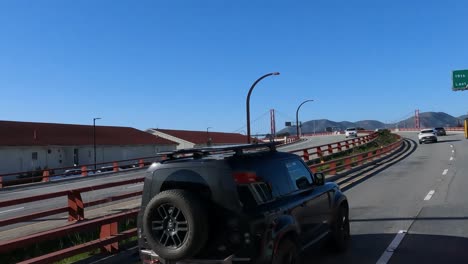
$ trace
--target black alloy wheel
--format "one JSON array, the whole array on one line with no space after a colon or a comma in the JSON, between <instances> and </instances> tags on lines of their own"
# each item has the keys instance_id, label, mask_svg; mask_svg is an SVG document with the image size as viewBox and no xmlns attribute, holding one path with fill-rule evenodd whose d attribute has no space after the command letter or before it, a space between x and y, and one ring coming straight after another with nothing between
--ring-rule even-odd
<instances>
[{"instance_id":1,"label":"black alloy wheel","mask_svg":"<svg viewBox=\"0 0 468 264\"><path fill-rule=\"evenodd\" d=\"M173 189L160 192L149 201L144 210L142 218L142 230L147 242L148 246L163 259L174 261L192 257L200 251L205 245L209 235L208 216L205 206L206 202L202 200L200 196L185 190Z\"/></svg>"},{"instance_id":2,"label":"black alloy wheel","mask_svg":"<svg viewBox=\"0 0 468 264\"><path fill-rule=\"evenodd\" d=\"M156 239L164 246L170 248L178 248L182 246L187 237L189 230L189 225L186 218L181 210L175 206L170 204L161 204L154 212L152 224L152 231L155 239Z\"/></svg>"}]
</instances>

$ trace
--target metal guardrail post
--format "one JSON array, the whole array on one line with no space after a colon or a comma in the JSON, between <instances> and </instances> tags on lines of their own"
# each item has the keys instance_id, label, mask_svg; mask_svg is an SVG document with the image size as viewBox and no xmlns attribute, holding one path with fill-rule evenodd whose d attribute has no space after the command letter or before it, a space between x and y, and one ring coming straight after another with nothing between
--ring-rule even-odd
<instances>
[{"instance_id":1,"label":"metal guardrail post","mask_svg":"<svg viewBox=\"0 0 468 264\"><path fill-rule=\"evenodd\" d=\"M142 168L144 167L144 163L143 159L140 159L138 165L139 163L139 167Z\"/></svg>"},{"instance_id":2,"label":"metal guardrail post","mask_svg":"<svg viewBox=\"0 0 468 264\"><path fill-rule=\"evenodd\" d=\"M369 152L367 156L368 157L368 161L373 161L373 153L371 152Z\"/></svg>"},{"instance_id":3,"label":"metal guardrail post","mask_svg":"<svg viewBox=\"0 0 468 264\"><path fill-rule=\"evenodd\" d=\"M72 190L68 192L68 208L69 214L68 221L77 221L84 220L84 205L80 192L79 192L75 190Z\"/></svg>"},{"instance_id":4,"label":"metal guardrail post","mask_svg":"<svg viewBox=\"0 0 468 264\"><path fill-rule=\"evenodd\" d=\"M118 168L118 163L117 162L113 162L113 172L118 172L119 171Z\"/></svg>"},{"instance_id":5,"label":"metal guardrail post","mask_svg":"<svg viewBox=\"0 0 468 264\"><path fill-rule=\"evenodd\" d=\"M345 144L346 149L349 149L350 148L349 143L349 141L346 141Z\"/></svg>"},{"instance_id":6,"label":"metal guardrail post","mask_svg":"<svg viewBox=\"0 0 468 264\"><path fill-rule=\"evenodd\" d=\"M315 174L317 171L317 167L313 166L315 167L310 167L310 170L313 171L311 172Z\"/></svg>"},{"instance_id":7,"label":"metal guardrail post","mask_svg":"<svg viewBox=\"0 0 468 264\"><path fill-rule=\"evenodd\" d=\"M81 173L82 171L81 176L83 176L83 177L88 175L88 171L86 166L82 166L81 169Z\"/></svg>"},{"instance_id":8,"label":"metal guardrail post","mask_svg":"<svg viewBox=\"0 0 468 264\"><path fill-rule=\"evenodd\" d=\"M308 149L304 149L303 151L303 155L304 161L309 161L310 160L308 151L306 150Z\"/></svg>"},{"instance_id":9,"label":"metal guardrail post","mask_svg":"<svg viewBox=\"0 0 468 264\"><path fill-rule=\"evenodd\" d=\"M340 153L342 150L342 146L340 142L337 143L337 148Z\"/></svg>"},{"instance_id":10,"label":"metal guardrail post","mask_svg":"<svg viewBox=\"0 0 468 264\"><path fill-rule=\"evenodd\" d=\"M357 157L358 165L362 165L363 163L363 159L362 155L360 155Z\"/></svg>"},{"instance_id":11,"label":"metal guardrail post","mask_svg":"<svg viewBox=\"0 0 468 264\"><path fill-rule=\"evenodd\" d=\"M336 173L336 162L331 162L329 168L330 166L330 170L329 174L335 175Z\"/></svg>"},{"instance_id":12,"label":"metal guardrail post","mask_svg":"<svg viewBox=\"0 0 468 264\"><path fill-rule=\"evenodd\" d=\"M3 176L0 176L0 188L3 188Z\"/></svg>"},{"instance_id":13,"label":"metal guardrail post","mask_svg":"<svg viewBox=\"0 0 468 264\"><path fill-rule=\"evenodd\" d=\"M333 149L330 143L328 146L328 153L331 154L333 153Z\"/></svg>"},{"instance_id":14,"label":"metal guardrail post","mask_svg":"<svg viewBox=\"0 0 468 264\"><path fill-rule=\"evenodd\" d=\"M101 226L100 231L100 239L102 240L118 234L118 222L112 222L114 223L105 224ZM115 242L108 245L106 245L101 248L101 252L113 253L119 250L119 246L118 242Z\"/></svg>"},{"instance_id":15,"label":"metal guardrail post","mask_svg":"<svg viewBox=\"0 0 468 264\"><path fill-rule=\"evenodd\" d=\"M49 177L50 175L49 170L45 170L44 169L43 174L42 182L49 182Z\"/></svg>"},{"instance_id":16,"label":"metal guardrail post","mask_svg":"<svg viewBox=\"0 0 468 264\"><path fill-rule=\"evenodd\" d=\"M345 168L349 170L350 168L351 170L351 159L350 158L346 158L345 161Z\"/></svg>"},{"instance_id":17,"label":"metal guardrail post","mask_svg":"<svg viewBox=\"0 0 468 264\"><path fill-rule=\"evenodd\" d=\"M316 150L318 157L321 158L323 157L323 153L322 152L321 147L317 147Z\"/></svg>"}]
</instances>

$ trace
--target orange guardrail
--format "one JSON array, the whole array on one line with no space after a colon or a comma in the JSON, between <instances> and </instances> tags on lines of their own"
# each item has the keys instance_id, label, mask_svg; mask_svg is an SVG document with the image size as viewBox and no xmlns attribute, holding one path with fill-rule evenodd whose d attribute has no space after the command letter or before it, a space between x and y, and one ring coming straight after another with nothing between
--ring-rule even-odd
<instances>
[{"instance_id":1,"label":"orange guardrail","mask_svg":"<svg viewBox=\"0 0 468 264\"><path fill-rule=\"evenodd\" d=\"M95 206L96 205L138 196L141 195L142 191L131 192L115 196L107 197L103 199L88 202L84 204L81 194L83 193L125 185L140 183L144 181L143 177L139 178L102 184L86 187L43 194L8 200L4 201L0 201L0 208L5 207L27 203L51 199L61 197L67 197L68 201L68 206L53 209L16 217L4 219L0 219L0 226L4 226L32 220L47 216L68 212L69 214L68 221L78 221L84 219L84 211L85 207Z\"/></svg>"},{"instance_id":2,"label":"orange guardrail","mask_svg":"<svg viewBox=\"0 0 468 264\"><path fill-rule=\"evenodd\" d=\"M124 212L84 221L77 222L77 223L30 235L11 240L0 242L0 255L19 248L23 248L35 244L58 238L64 237L70 234L85 231L91 231L94 229L100 229L100 238L96 240L77 245L20 262L24 264L29 263L33 263L37 264L42 263L46 264L56 261L98 248L101 248L101 251L112 253L118 251L118 242L125 239L135 236L137 233L136 228L119 232L117 227L119 222L130 218L135 219L140 209L135 209Z\"/></svg>"},{"instance_id":3,"label":"orange guardrail","mask_svg":"<svg viewBox=\"0 0 468 264\"><path fill-rule=\"evenodd\" d=\"M325 156L333 154L335 150L341 151L350 149L350 148L369 143L377 138L379 134L377 133L371 133L367 135L354 138L332 143L300 149L295 150L287 152L292 153L301 153L301 157L306 161L309 161L311 158L311 156L317 154L318 158L322 158Z\"/></svg>"},{"instance_id":4,"label":"orange guardrail","mask_svg":"<svg viewBox=\"0 0 468 264\"><path fill-rule=\"evenodd\" d=\"M53 168L44 169L40 170L6 173L0 175L0 188L16 185L40 182L49 182L53 176L61 176L66 177L72 175L66 170L74 170L73 175L87 176L93 174L98 174L102 170L101 165L107 165L109 172L119 172L122 166L135 169L147 167L154 161L165 159L165 155L157 155L155 156L138 158L106 162L96 163L97 170L93 169L95 164L86 164L77 166ZM37 176L31 176L26 178L22 178L5 180L4 177L14 176L18 177L22 175L39 175Z\"/></svg>"},{"instance_id":5,"label":"orange guardrail","mask_svg":"<svg viewBox=\"0 0 468 264\"><path fill-rule=\"evenodd\" d=\"M92 219L86 219L84 215L86 208L97 205L134 197L141 197L143 191L136 191L108 197L94 201L84 202L82 198L82 193L111 188L126 185L140 183L144 181L144 177L133 179L108 183L74 189L7 200L0 201L0 208L5 207L39 201L45 201L60 197L66 197L69 205L62 207L0 220L0 226L7 226L37 219L44 217L68 212L68 220L69 224L46 231L24 236L17 238L0 242L0 254L8 252L12 250L49 240L62 237L72 233L85 231L98 228L100 229L100 238L97 240L78 245L55 252L24 261L19 263L48 263L98 248L103 248L104 251L112 253L118 249L118 242L122 240L136 235L136 229L126 230L118 234L118 222L124 219L135 219L139 209L133 209L116 214L109 215Z\"/></svg>"},{"instance_id":6,"label":"orange guardrail","mask_svg":"<svg viewBox=\"0 0 468 264\"><path fill-rule=\"evenodd\" d=\"M403 142L401 138L398 135L398 141L382 148L361 153L354 155L332 160L318 164L314 164L309 166L312 172L321 172L325 174L336 174L337 171L343 169L351 169L355 163L358 166L360 166L367 162L372 161L376 158L380 158L383 155L390 152L399 147L400 147ZM327 169L320 169L325 168Z\"/></svg>"}]
</instances>

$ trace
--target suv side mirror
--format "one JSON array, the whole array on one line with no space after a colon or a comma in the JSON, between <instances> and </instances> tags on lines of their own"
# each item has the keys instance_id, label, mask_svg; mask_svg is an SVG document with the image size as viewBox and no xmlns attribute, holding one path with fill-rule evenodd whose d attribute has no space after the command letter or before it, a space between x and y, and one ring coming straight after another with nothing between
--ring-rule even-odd
<instances>
[{"instance_id":1,"label":"suv side mirror","mask_svg":"<svg viewBox=\"0 0 468 264\"><path fill-rule=\"evenodd\" d=\"M316 184L320 186L325 184L325 177L323 173L315 173Z\"/></svg>"},{"instance_id":2,"label":"suv side mirror","mask_svg":"<svg viewBox=\"0 0 468 264\"><path fill-rule=\"evenodd\" d=\"M310 184L307 178L305 177L300 177L300 178L296 180L296 184L299 189L305 189L309 187L310 185Z\"/></svg>"}]
</instances>

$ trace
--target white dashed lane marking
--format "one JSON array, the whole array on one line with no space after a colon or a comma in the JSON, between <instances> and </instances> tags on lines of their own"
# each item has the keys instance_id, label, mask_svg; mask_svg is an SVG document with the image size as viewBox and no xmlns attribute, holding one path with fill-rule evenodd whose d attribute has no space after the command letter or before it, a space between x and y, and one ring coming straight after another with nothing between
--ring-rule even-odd
<instances>
[{"instance_id":1,"label":"white dashed lane marking","mask_svg":"<svg viewBox=\"0 0 468 264\"><path fill-rule=\"evenodd\" d=\"M442 175L446 175L448 173L448 169L445 169L442 174Z\"/></svg>"},{"instance_id":2,"label":"white dashed lane marking","mask_svg":"<svg viewBox=\"0 0 468 264\"><path fill-rule=\"evenodd\" d=\"M450 157L450 161L454 160L453 159L453 157Z\"/></svg>"},{"instance_id":3,"label":"white dashed lane marking","mask_svg":"<svg viewBox=\"0 0 468 264\"><path fill-rule=\"evenodd\" d=\"M394 252L397 248L403 239L407 232L406 230L400 230L397 234L394 239L384 252L377 262L375 263L378 264L384 264L388 263Z\"/></svg>"},{"instance_id":4,"label":"white dashed lane marking","mask_svg":"<svg viewBox=\"0 0 468 264\"><path fill-rule=\"evenodd\" d=\"M434 195L435 191L436 190L433 190L429 191L429 192L424 199L426 201L430 200L433 195Z\"/></svg>"}]
</instances>

